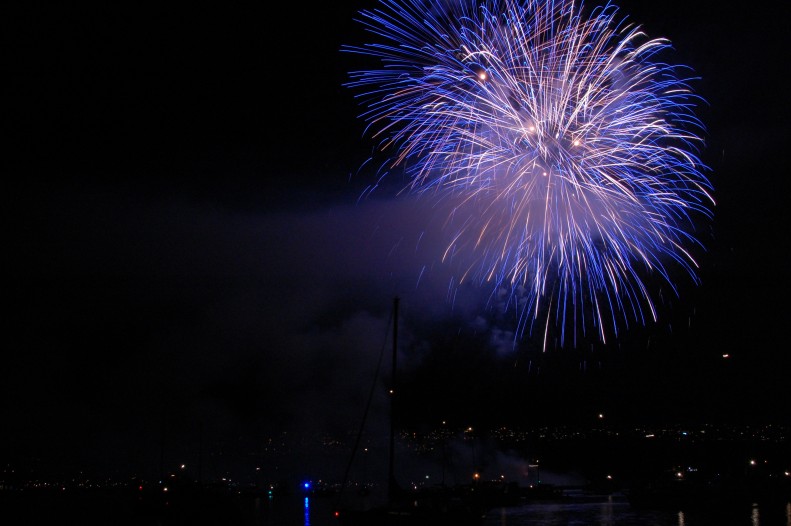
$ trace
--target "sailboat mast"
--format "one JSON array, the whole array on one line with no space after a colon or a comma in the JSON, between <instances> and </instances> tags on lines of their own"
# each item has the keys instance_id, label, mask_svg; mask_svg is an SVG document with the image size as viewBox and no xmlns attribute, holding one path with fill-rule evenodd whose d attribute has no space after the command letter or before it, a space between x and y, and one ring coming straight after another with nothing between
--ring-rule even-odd
<instances>
[{"instance_id":1,"label":"sailboat mast","mask_svg":"<svg viewBox=\"0 0 791 526\"><path fill-rule=\"evenodd\" d=\"M398 316L399 298L395 296L393 308L393 335L392 364L390 398L390 433L389 456L389 464L388 493L390 497L394 496L397 486L394 473L395 447L395 408L396 386L398 331Z\"/></svg>"}]
</instances>

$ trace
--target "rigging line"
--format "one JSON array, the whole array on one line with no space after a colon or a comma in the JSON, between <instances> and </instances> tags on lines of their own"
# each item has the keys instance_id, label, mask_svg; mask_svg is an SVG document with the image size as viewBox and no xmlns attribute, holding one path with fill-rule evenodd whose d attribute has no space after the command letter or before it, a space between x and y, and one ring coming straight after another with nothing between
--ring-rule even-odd
<instances>
[{"instance_id":1,"label":"rigging line","mask_svg":"<svg viewBox=\"0 0 791 526\"><path fill-rule=\"evenodd\" d=\"M395 310L388 320L388 324L385 331L385 337L381 349L379 358L362 419L355 441L349 461L346 468L338 497L335 502L339 504L348 481L348 477L362 437L371 404L375 391L380 372L385 351L387 347L388 337L395 313Z\"/></svg>"}]
</instances>

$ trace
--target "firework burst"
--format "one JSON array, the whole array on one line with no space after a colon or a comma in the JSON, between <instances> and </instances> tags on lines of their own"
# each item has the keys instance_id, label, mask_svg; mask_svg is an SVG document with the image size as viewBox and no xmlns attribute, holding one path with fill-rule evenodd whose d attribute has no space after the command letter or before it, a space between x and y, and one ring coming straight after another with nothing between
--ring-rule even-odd
<instances>
[{"instance_id":1,"label":"firework burst","mask_svg":"<svg viewBox=\"0 0 791 526\"><path fill-rule=\"evenodd\" d=\"M696 283L698 267L689 246L699 245L694 226L697 218L710 218L715 201L699 155L704 128L694 112L701 99L690 90L691 70L659 60L671 47L666 39L650 39L637 27L616 19L617 8L611 5L587 11L573 0L382 0L378 9L360 12L360 21L377 41L343 50L377 60L377 68L353 71L347 85L358 90L365 120L383 151L393 152L384 167L403 169L408 176L408 191L433 198L444 209L450 236L443 260L457 264L457 284L470 280L491 285L494 298L505 293L505 305L515 307L519 320L518 336L538 322L546 338L550 325L559 331L561 343L592 326L602 341L632 320L642 323L657 319L656 298L649 283L657 276L675 292L672 268L680 268Z\"/></svg>"}]
</instances>

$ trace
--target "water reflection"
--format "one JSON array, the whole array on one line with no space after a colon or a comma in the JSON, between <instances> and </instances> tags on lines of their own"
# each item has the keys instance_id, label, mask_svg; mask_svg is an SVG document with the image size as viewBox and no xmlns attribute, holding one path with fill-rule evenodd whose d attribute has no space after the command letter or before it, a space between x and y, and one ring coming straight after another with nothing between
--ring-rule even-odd
<instances>
[{"instance_id":1,"label":"water reflection","mask_svg":"<svg viewBox=\"0 0 791 526\"><path fill-rule=\"evenodd\" d=\"M484 522L484 526L565 526L571 524L583 524L587 526L703 526L711 524L722 526L772 526L778 524L791 525L791 503L769 505L764 503L735 508L727 503L722 503L722 507L697 507L689 510L657 509L635 509L626 502L615 500L598 503L533 504L520 507L495 509L490 511Z\"/></svg>"},{"instance_id":2,"label":"water reflection","mask_svg":"<svg viewBox=\"0 0 791 526\"><path fill-rule=\"evenodd\" d=\"M612 499L599 502L569 503L535 503L523 506L495 508L488 513L482 526L567 526L573 524L589 526L705 526L711 524L722 526L774 526L780 524L791 526L791 503L768 505L764 503L735 508L724 503L721 508L695 508L687 510L669 509L662 510L636 509L623 500ZM253 522L254 526L280 526L288 524L302 526L337 526L337 522L332 513L333 500L314 496L309 497L301 495L297 498L289 497L280 499L263 497L256 505L257 519Z\"/></svg>"},{"instance_id":3,"label":"water reflection","mask_svg":"<svg viewBox=\"0 0 791 526\"><path fill-rule=\"evenodd\" d=\"M606 502L602 503L601 509L600 513L603 521L610 524L613 520L613 505L612 498L609 498Z\"/></svg>"}]
</instances>

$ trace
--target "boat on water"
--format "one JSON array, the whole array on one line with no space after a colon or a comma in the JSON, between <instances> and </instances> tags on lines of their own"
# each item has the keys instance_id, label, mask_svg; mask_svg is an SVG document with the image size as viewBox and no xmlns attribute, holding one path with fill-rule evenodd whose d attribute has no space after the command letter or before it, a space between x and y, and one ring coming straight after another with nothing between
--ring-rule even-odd
<instances>
[{"instance_id":1,"label":"boat on water","mask_svg":"<svg viewBox=\"0 0 791 526\"><path fill-rule=\"evenodd\" d=\"M335 516L341 526L477 526L483 522L488 508L486 502L473 486L460 486L454 487L441 485L436 487L405 490L399 486L395 471L395 446L394 401L396 385L398 339L398 317L399 297L393 301L392 322L392 362L390 396L390 431L387 498L383 503L366 507L336 506Z\"/></svg>"}]
</instances>

